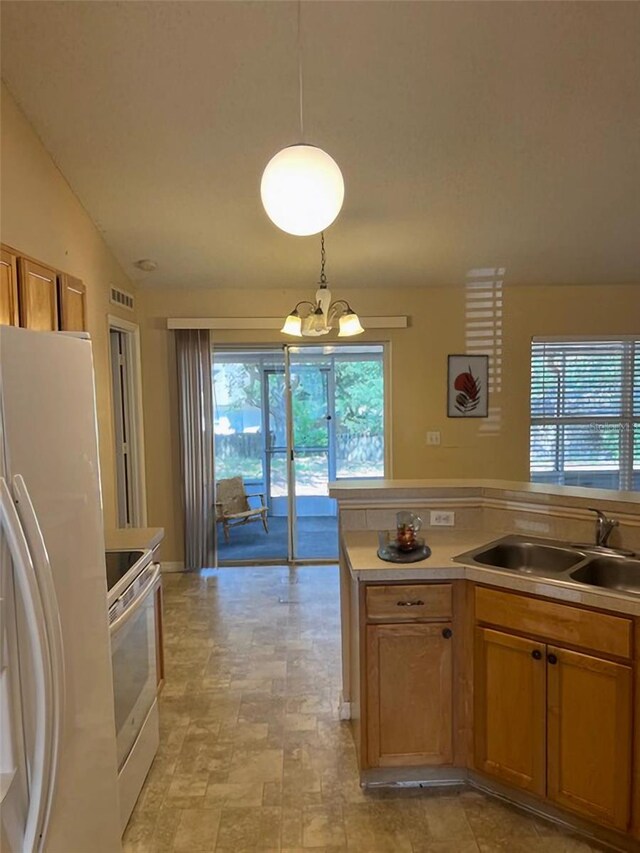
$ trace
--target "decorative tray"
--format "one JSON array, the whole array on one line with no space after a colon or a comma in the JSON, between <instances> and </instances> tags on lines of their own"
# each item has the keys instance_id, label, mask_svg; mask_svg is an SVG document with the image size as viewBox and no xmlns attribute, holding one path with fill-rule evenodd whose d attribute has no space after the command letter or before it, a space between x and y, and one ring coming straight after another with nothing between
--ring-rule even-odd
<instances>
[{"instance_id":1,"label":"decorative tray","mask_svg":"<svg viewBox=\"0 0 640 853\"><path fill-rule=\"evenodd\" d=\"M384 561L395 563L411 563L427 559L431 554L431 548L423 542L418 546L409 551L402 551L391 542L377 550L377 556Z\"/></svg>"}]
</instances>

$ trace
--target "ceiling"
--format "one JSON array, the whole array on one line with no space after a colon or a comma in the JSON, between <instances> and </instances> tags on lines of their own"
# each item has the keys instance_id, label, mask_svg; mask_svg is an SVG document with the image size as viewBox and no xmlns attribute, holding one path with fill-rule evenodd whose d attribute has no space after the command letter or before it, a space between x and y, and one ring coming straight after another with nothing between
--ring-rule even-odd
<instances>
[{"instance_id":1,"label":"ceiling","mask_svg":"<svg viewBox=\"0 0 640 853\"><path fill-rule=\"evenodd\" d=\"M342 167L346 189L343 211L327 233L327 274L335 287L458 285L475 268L505 267L507 284L640 282L640 2L325 2L302 3L305 139L326 149ZM287 236L269 222L260 204L259 185L262 170L275 151L298 140L297 5L291 2L20 2L2 1L2 77L126 271L146 287L313 287L319 272L319 238ZM158 271L144 274L132 266L141 257L158 261Z\"/></svg>"}]
</instances>

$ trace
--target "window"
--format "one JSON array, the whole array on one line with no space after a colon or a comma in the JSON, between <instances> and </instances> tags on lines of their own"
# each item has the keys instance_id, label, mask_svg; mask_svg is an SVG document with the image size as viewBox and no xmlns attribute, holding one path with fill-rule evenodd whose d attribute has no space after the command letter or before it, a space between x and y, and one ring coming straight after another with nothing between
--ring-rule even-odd
<instances>
[{"instance_id":1,"label":"window","mask_svg":"<svg viewBox=\"0 0 640 853\"><path fill-rule=\"evenodd\" d=\"M530 474L532 482L630 490L640 490L640 337L624 337L577 340L552 340L534 339L532 343L531 380Z\"/></svg>"}]
</instances>

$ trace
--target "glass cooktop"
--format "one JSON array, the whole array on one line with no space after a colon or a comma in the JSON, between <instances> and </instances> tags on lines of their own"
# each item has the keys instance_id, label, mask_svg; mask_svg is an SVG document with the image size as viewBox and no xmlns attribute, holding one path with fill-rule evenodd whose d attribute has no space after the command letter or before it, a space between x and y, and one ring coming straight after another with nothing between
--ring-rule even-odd
<instances>
[{"instance_id":1,"label":"glass cooktop","mask_svg":"<svg viewBox=\"0 0 640 853\"><path fill-rule=\"evenodd\" d=\"M132 551L105 551L106 560L107 582L108 590L111 590L146 553L142 550L136 550Z\"/></svg>"}]
</instances>

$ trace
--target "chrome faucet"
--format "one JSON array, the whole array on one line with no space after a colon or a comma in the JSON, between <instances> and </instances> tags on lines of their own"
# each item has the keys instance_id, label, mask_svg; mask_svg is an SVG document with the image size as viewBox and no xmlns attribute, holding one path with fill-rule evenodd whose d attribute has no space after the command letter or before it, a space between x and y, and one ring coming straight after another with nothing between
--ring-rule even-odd
<instances>
[{"instance_id":1,"label":"chrome faucet","mask_svg":"<svg viewBox=\"0 0 640 853\"><path fill-rule=\"evenodd\" d=\"M588 508L589 510L597 514L595 538L596 538L595 545L602 547L606 547L610 535L613 529L619 525L618 520L608 518L605 513L600 510L593 508Z\"/></svg>"}]
</instances>

